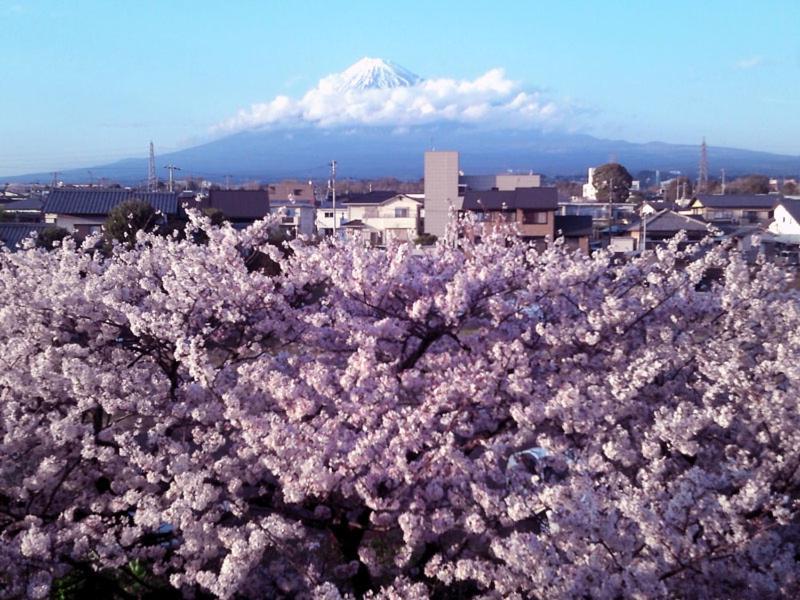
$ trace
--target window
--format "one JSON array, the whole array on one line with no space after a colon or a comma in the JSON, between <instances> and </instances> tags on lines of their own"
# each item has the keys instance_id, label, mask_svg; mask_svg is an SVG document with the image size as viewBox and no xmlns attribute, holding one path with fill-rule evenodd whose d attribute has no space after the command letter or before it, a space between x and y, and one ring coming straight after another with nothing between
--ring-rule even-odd
<instances>
[{"instance_id":1,"label":"window","mask_svg":"<svg viewBox=\"0 0 800 600\"><path fill-rule=\"evenodd\" d=\"M709 220L715 220L719 221L726 220L733 220L734 215L732 210L718 209L714 210L709 210Z\"/></svg>"},{"instance_id":2,"label":"window","mask_svg":"<svg viewBox=\"0 0 800 600\"><path fill-rule=\"evenodd\" d=\"M526 210L523 213L523 224L548 224L548 211Z\"/></svg>"},{"instance_id":3,"label":"window","mask_svg":"<svg viewBox=\"0 0 800 600\"><path fill-rule=\"evenodd\" d=\"M515 221L516 213L513 211L491 211L488 220L495 223L512 223Z\"/></svg>"},{"instance_id":4,"label":"window","mask_svg":"<svg viewBox=\"0 0 800 600\"><path fill-rule=\"evenodd\" d=\"M408 218L409 216L409 209L407 208L395 208L394 211L394 217L397 218Z\"/></svg>"},{"instance_id":5,"label":"window","mask_svg":"<svg viewBox=\"0 0 800 600\"><path fill-rule=\"evenodd\" d=\"M333 218L334 214L333 212L324 212L324 218Z\"/></svg>"}]
</instances>

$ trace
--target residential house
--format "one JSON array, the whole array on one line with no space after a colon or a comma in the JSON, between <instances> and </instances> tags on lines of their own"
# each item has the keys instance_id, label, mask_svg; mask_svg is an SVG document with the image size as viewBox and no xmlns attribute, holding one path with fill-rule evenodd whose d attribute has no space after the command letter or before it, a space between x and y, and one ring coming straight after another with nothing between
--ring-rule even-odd
<instances>
[{"instance_id":1,"label":"residential house","mask_svg":"<svg viewBox=\"0 0 800 600\"><path fill-rule=\"evenodd\" d=\"M784 197L777 201L774 207L773 221L769 226L769 232L779 236L785 236L789 239L795 238L800 244L800 199Z\"/></svg>"},{"instance_id":2,"label":"residential house","mask_svg":"<svg viewBox=\"0 0 800 600\"><path fill-rule=\"evenodd\" d=\"M683 212L712 223L725 230L748 224L759 224L766 225L773 218L773 208L775 204L781 197L776 195L761 194L759 195L700 195L690 203L687 209Z\"/></svg>"},{"instance_id":3,"label":"residential house","mask_svg":"<svg viewBox=\"0 0 800 600\"><path fill-rule=\"evenodd\" d=\"M474 214L477 223L473 235L477 238L484 236L497 225L511 223L516 224L520 236L531 241L540 241L547 237L554 238L555 230L555 214L558 207L558 195L555 187L534 187L503 191L498 190L476 191L467 191L463 197L462 210Z\"/></svg>"},{"instance_id":4,"label":"residential house","mask_svg":"<svg viewBox=\"0 0 800 600\"><path fill-rule=\"evenodd\" d=\"M612 239L611 247L620 250L638 250L644 248L649 248L662 243L672 238L680 232L685 232L688 241L698 241L709 234L709 224L699 219L686 215L681 214L670 209L662 209L656 213L647 215L643 219L629 225L625 229L621 239ZM624 238L628 238L632 243L626 242Z\"/></svg>"},{"instance_id":5,"label":"residential house","mask_svg":"<svg viewBox=\"0 0 800 600\"><path fill-rule=\"evenodd\" d=\"M138 192L134 190L114 189L55 189L45 199L43 208L46 223L61 227L78 236L83 236L100 231L111 210L121 203L132 200L140 200L148 203L161 213L161 218L165 220L178 215L179 211L178 194L170 192Z\"/></svg>"},{"instance_id":6,"label":"residential house","mask_svg":"<svg viewBox=\"0 0 800 600\"><path fill-rule=\"evenodd\" d=\"M765 256L775 259L780 262L796 265L800 264L800 198L788 197L783 197L776 204L774 208L774 220L760 237L761 246L759 250L763 252Z\"/></svg>"},{"instance_id":7,"label":"residential house","mask_svg":"<svg viewBox=\"0 0 800 600\"><path fill-rule=\"evenodd\" d=\"M277 198L273 200L270 194L269 204L270 210L273 214L281 213L282 215L280 226L289 236L293 238L299 235L308 236L313 236L315 232L315 225L316 207L313 202L306 200L283 199Z\"/></svg>"},{"instance_id":8,"label":"residential house","mask_svg":"<svg viewBox=\"0 0 800 600\"><path fill-rule=\"evenodd\" d=\"M391 191L374 191L361 194L349 194L342 199L347 208L347 220L343 227L347 238L358 238L373 245L385 245L394 241L412 241L419 235L421 228L421 213L425 196L418 194L401 194Z\"/></svg>"},{"instance_id":9,"label":"residential house","mask_svg":"<svg viewBox=\"0 0 800 600\"><path fill-rule=\"evenodd\" d=\"M560 215L556 214L554 218L555 236L564 238L565 244L569 247L580 250L587 254L590 252L590 241L593 235L593 222L591 216L575 215Z\"/></svg>"},{"instance_id":10,"label":"residential house","mask_svg":"<svg viewBox=\"0 0 800 600\"><path fill-rule=\"evenodd\" d=\"M674 202L666 200L656 199L647 199L642 204L640 210L641 214L647 216L655 214L666 209L679 211L680 207Z\"/></svg>"},{"instance_id":11,"label":"residential house","mask_svg":"<svg viewBox=\"0 0 800 600\"><path fill-rule=\"evenodd\" d=\"M288 180L280 182L268 184L268 189L269 197L276 201L291 200L315 204L317 203L317 198L315 193L315 189L312 182L301 182L294 180Z\"/></svg>"},{"instance_id":12,"label":"residential house","mask_svg":"<svg viewBox=\"0 0 800 600\"><path fill-rule=\"evenodd\" d=\"M316 214L315 227L318 234L324 236L332 236L335 228L339 230L347 221L348 208L339 198L334 209L332 199L327 199L322 201L316 209Z\"/></svg>"},{"instance_id":13,"label":"residential house","mask_svg":"<svg viewBox=\"0 0 800 600\"><path fill-rule=\"evenodd\" d=\"M227 221L235 225L245 226L270 214L270 199L267 190L217 190L211 189L206 196L200 196L194 203L190 202L183 205L187 207L195 205L202 209L215 209L220 211Z\"/></svg>"}]
</instances>

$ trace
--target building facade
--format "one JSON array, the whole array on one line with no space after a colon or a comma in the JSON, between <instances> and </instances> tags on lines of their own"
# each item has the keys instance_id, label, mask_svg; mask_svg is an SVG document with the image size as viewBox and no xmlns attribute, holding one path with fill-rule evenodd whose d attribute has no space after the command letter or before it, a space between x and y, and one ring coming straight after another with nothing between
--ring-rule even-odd
<instances>
[{"instance_id":1,"label":"building facade","mask_svg":"<svg viewBox=\"0 0 800 600\"><path fill-rule=\"evenodd\" d=\"M533 173L523 174L508 173L489 175L466 175L461 172L459 166L459 153L454 151L429 151L425 153L424 202L424 232L439 237L444 235L452 211L462 211L464 196L471 191L497 191L508 192L524 188L537 188L541 186L541 176Z\"/></svg>"},{"instance_id":2,"label":"building facade","mask_svg":"<svg viewBox=\"0 0 800 600\"><path fill-rule=\"evenodd\" d=\"M415 240L421 231L421 218L423 203L423 196L418 194L398 194L394 192L372 192L364 194L354 194L345 198L347 209L347 219L343 226L348 238L358 238L373 245L384 245L397 241L411 242Z\"/></svg>"},{"instance_id":3,"label":"building facade","mask_svg":"<svg viewBox=\"0 0 800 600\"><path fill-rule=\"evenodd\" d=\"M455 151L427 151L424 156L424 186L425 204L424 232L439 237L444 236L450 216L450 210L461 210L462 198L459 194L459 153Z\"/></svg>"}]
</instances>

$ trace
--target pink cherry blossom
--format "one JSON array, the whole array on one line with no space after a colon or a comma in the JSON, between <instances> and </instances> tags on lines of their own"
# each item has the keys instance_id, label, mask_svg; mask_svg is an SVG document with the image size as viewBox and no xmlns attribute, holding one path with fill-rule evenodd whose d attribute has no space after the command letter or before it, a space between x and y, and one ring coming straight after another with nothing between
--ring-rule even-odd
<instances>
[{"instance_id":1,"label":"pink cherry blossom","mask_svg":"<svg viewBox=\"0 0 800 600\"><path fill-rule=\"evenodd\" d=\"M187 597L423 598L428 597L540 598L795 597L798 591L800 534L800 297L780 269L764 262L750 266L735 250L708 242L687 246L679 238L647 256L621 261L602 251L586 257L555 241L540 251L500 230L476 245L454 235L429 250L398 243L378 250L340 242L292 242L284 252L266 242L277 217L240 231L193 214L185 238L139 233L133 246L116 245L108 257L95 249L96 238L46 251L33 246L0 255L0 596L45 597L53 581L78 568L125 570L134 559ZM266 256L281 269L262 269Z\"/></svg>"}]
</instances>

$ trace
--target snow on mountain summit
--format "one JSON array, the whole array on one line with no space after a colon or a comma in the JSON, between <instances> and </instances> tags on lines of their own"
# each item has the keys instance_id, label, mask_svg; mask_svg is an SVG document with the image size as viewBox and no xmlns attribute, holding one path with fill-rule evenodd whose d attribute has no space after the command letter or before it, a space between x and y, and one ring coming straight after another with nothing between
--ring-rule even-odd
<instances>
[{"instance_id":1,"label":"snow on mountain summit","mask_svg":"<svg viewBox=\"0 0 800 600\"><path fill-rule=\"evenodd\" d=\"M379 89L387 89L414 86L422 80L419 76L397 64L383 59L365 57L355 63L338 75L336 88L340 91Z\"/></svg>"}]
</instances>

